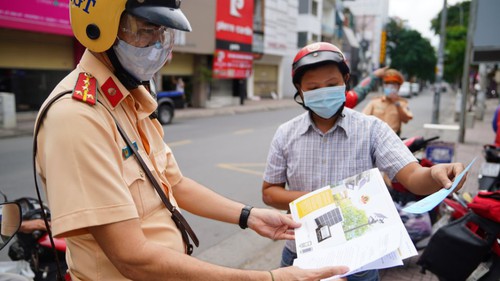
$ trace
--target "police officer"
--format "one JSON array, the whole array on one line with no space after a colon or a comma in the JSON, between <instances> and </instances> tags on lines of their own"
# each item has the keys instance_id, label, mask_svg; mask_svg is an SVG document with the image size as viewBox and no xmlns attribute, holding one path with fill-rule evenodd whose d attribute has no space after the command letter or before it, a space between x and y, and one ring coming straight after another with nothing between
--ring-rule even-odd
<instances>
[{"instance_id":1,"label":"police officer","mask_svg":"<svg viewBox=\"0 0 500 281\"><path fill-rule=\"evenodd\" d=\"M36 162L40 178L45 188L52 215L52 232L55 237L65 237L67 245L66 258L72 280L317 280L346 272L346 267L331 267L315 270L304 270L294 267L269 271L247 271L222 267L198 260L185 254L189 249L185 225L178 227L178 212L176 208L167 209L158 195L164 192L171 204L201 216L250 228L263 236L275 239L292 239L291 229L299 226L291 218L273 210L254 208L226 199L182 174L170 149L163 141L163 128L156 119L150 117L158 105L148 90L148 81L164 65L172 50L175 30L191 31L191 27L181 10L179 0L72 0L70 4L71 25L76 38L87 48L77 67L58 84L42 107L37 122ZM148 169L146 171L132 154L135 149ZM129 145L121 135L118 125L130 140ZM153 187L154 181L162 188L158 193Z\"/></svg>"},{"instance_id":2,"label":"police officer","mask_svg":"<svg viewBox=\"0 0 500 281\"><path fill-rule=\"evenodd\" d=\"M373 98L364 108L362 112L368 115L374 115L388 124L396 133L399 136L401 132L401 127L402 123L406 123L412 119L413 119L413 115L409 109L407 100L399 96L399 89L404 81L403 75L398 71L394 69L387 69L382 77L384 94L385 95Z\"/></svg>"}]
</instances>

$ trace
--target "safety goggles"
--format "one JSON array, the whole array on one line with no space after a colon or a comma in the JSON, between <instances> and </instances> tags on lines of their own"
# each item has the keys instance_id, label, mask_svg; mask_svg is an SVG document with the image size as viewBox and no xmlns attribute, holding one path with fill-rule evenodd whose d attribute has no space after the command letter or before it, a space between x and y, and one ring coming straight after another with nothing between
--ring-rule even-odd
<instances>
[{"instance_id":1,"label":"safety goggles","mask_svg":"<svg viewBox=\"0 0 500 281\"><path fill-rule=\"evenodd\" d=\"M175 34L174 30L171 29L164 26L158 26L142 20L129 14L124 14L120 22L120 27L118 37L128 43L137 47L147 47L153 45L159 45L163 48L172 49L174 44Z\"/></svg>"}]
</instances>

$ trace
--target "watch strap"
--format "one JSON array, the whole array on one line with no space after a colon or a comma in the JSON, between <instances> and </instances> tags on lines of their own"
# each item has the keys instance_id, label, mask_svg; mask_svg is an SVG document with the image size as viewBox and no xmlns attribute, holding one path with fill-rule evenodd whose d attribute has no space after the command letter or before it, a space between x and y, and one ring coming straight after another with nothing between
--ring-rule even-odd
<instances>
[{"instance_id":1,"label":"watch strap","mask_svg":"<svg viewBox=\"0 0 500 281\"><path fill-rule=\"evenodd\" d=\"M248 220L251 210L254 207L250 206L246 205L246 206L242 208L239 220L239 225L241 229L245 229L248 227L247 222L248 224Z\"/></svg>"}]
</instances>

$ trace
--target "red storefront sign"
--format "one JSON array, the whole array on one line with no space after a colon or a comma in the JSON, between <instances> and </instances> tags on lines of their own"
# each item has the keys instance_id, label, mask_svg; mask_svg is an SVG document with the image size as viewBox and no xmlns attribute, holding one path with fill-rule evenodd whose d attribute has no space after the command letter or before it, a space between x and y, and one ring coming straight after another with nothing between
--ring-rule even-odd
<instances>
[{"instance_id":1,"label":"red storefront sign","mask_svg":"<svg viewBox=\"0 0 500 281\"><path fill-rule=\"evenodd\" d=\"M2 0L0 3L0 27L56 34L72 36L73 35L70 24L69 13L69 0Z\"/></svg>"},{"instance_id":2,"label":"red storefront sign","mask_svg":"<svg viewBox=\"0 0 500 281\"><path fill-rule=\"evenodd\" d=\"M250 76L252 69L252 56L253 24L253 0L217 0L217 10L215 26L216 30L215 34L216 38L216 50L213 65L213 78L246 78Z\"/></svg>"},{"instance_id":3,"label":"red storefront sign","mask_svg":"<svg viewBox=\"0 0 500 281\"><path fill-rule=\"evenodd\" d=\"M247 78L251 75L252 70L253 58L253 53L234 52L225 50L216 50L214 58L213 67L213 78L236 78L238 79Z\"/></svg>"}]
</instances>

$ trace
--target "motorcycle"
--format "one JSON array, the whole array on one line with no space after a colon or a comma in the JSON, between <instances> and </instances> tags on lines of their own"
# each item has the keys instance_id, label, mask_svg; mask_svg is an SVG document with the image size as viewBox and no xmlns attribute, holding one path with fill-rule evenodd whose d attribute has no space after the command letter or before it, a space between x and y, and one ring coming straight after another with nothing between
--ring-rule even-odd
<instances>
[{"instance_id":1,"label":"motorcycle","mask_svg":"<svg viewBox=\"0 0 500 281\"><path fill-rule=\"evenodd\" d=\"M66 244L63 238L53 238L55 247L55 252L52 246L48 234L45 230L35 230L30 233L22 232L22 223L19 230L15 233L13 241L8 250L8 254L11 260L16 261L24 260L28 262L34 274L34 281L48 281L57 280L58 264L64 273L67 269L65 258ZM28 197L24 197L13 201L20 207L21 213L21 218L23 223L33 220L43 220L42 207L37 199ZM44 204L43 208L49 220L50 218L50 210ZM0 192L4 197L4 201L7 201L6 195ZM57 252L57 258L54 256Z\"/></svg>"},{"instance_id":2,"label":"motorcycle","mask_svg":"<svg viewBox=\"0 0 500 281\"><path fill-rule=\"evenodd\" d=\"M0 204L0 250L6 247L12 239L13 239L20 228L22 220L21 215L21 208L16 202L4 202ZM0 274L0 280L24 281L33 280L28 278L33 276L28 264L15 262L7 263L3 262Z\"/></svg>"},{"instance_id":3,"label":"motorcycle","mask_svg":"<svg viewBox=\"0 0 500 281\"><path fill-rule=\"evenodd\" d=\"M439 211L438 207L427 213L421 214L412 214L402 211L403 208L423 198L408 191L403 185L398 182L391 182L390 185L389 191L399 213L400 217L417 249L421 249L425 247L427 239L432 235L432 227L437 220ZM438 136L427 139L422 138L424 137L413 137L403 140L403 142L416 157L420 164L425 167L430 167L435 164L420 153L426 148L429 143L439 138Z\"/></svg>"},{"instance_id":4,"label":"motorcycle","mask_svg":"<svg viewBox=\"0 0 500 281\"><path fill-rule=\"evenodd\" d=\"M479 190L491 191L500 190L500 149L492 145L483 145L483 155L486 161L487 162L482 163L478 177Z\"/></svg>"},{"instance_id":5,"label":"motorcycle","mask_svg":"<svg viewBox=\"0 0 500 281\"><path fill-rule=\"evenodd\" d=\"M422 268L422 274L427 270L433 272L442 281L450 280L485 281L500 281L500 191L494 192L480 191L470 202L465 201L455 194L454 199L446 198L444 204L450 210L448 224L439 227L437 231L432 235L430 241L417 262Z\"/></svg>"}]
</instances>

